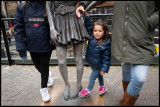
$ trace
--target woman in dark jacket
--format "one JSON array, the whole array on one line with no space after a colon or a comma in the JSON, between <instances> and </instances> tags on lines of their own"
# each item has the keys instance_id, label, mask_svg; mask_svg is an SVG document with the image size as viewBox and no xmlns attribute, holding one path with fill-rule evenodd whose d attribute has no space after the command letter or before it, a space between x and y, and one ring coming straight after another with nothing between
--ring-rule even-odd
<instances>
[{"instance_id":1,"label":"woman in dark jacket","mask_svg":"<svg viewBox=\"0 0 160 107\"><path fill-rule=\"evenodd\" d=\"M19 53L19 54L23 61L27 61L27 57L26 50L29 51L33 62L34 63L36 68L41 74L41 87L40 92L42 96L42 100L45 102L50 100L50 96L48 93L48 91L47 86L51 86L53 84L53 80L51 77L51 72L49 72L49 63L52 51L55 47L54 45L50 44L50 33L48 21L46 17L44 17L45 11L45 2L32 1L30 2L26 2L21 4L17 6L17 9L15 15L14 27L15 33L16 48Z\"/></svg>"}]
</instances>

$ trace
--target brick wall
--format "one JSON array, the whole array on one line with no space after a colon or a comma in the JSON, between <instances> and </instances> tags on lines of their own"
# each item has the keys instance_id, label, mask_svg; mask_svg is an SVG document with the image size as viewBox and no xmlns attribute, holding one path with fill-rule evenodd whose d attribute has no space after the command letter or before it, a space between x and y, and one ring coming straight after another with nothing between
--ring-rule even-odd
<instances>
[{"instance_id":1,"label":"brick wall","mask_svg":"<svg viewBox=\"0 0 160 107\"><path fill-rule=\"evenodd\" d=\"M9 1L6 3L8 15L9 18L13 18L15 14L16 10L18 4L17 1Z\"/></svg>"},{"instance_id":2,"label":"brick wall","mask_svg":"<svg viewBox=\"0 0 160 107\"><path fill-rule=\"evenodd\" d=\"M6 17L6 15L8 12L8 18L13 18L15 14L16 10L18 4L17 1L3 1L2 3L2 7L1 7ZM6 2L7 11L6 13L5 7L5 4Z\"/></svg>"}]
</instances>

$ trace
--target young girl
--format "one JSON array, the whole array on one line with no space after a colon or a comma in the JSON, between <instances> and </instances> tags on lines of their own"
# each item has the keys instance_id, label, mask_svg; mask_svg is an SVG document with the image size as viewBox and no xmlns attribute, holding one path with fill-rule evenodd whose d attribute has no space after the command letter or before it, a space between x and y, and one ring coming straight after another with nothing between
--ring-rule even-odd
<instances>
[{"instance_id":1,"label":"young girl","mask_svg":"<svg viewBox=\"0 0 160 107\"><path fill-rule=\"evenodd\" d=\"M55 46L51 45L50 42L50 30L47 18L45 16L44 18L45 10L45 2L39 1L28 1L19 5L18 6L15 15L15 19L14 26L15 34L16 48L19 53L19 54L22 59L22 61L26 61L27 59L26 49L28 51L29 51L33 62L36 68L41 74L41 87L40 92L42 96L42 100L45 102L49 101L51 97L50 96L48 92L47 86L52 86L53 82L53 80L51 77L51 72L49 72L49 63L51 55L53 49L55 49Z\"/></svg>"},{"instance_id":2,"label":"young girl","mask_svg":"<svg viewBox=\"0 0 160 107\"><path fill-rule=\"evenodd\" d=\"M111 53L110 49L111 47L110 36L108 30L107 24L103 21L102 20L98 20L98 21L94 23L92 27L93 31L93 37L91 34L91 41L90 39L88 45L85 58L87 62L91 65L92 72L89 79L89 84L87 88L80 92L79 91L79 96L81 97L85 97L89 96L94 86L96 78L98 78L100 87L99 90L99 94L101 95L105 93L107 89L106 88L104 85L104 83L103 76L106 72L107 74L110 67L110 63Z\"/></svg>"}]
</instances>

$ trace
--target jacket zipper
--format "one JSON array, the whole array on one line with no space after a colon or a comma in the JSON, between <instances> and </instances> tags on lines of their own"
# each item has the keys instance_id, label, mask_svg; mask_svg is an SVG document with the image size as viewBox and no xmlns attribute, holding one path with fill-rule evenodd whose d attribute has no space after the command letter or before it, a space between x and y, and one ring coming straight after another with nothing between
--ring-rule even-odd
<instances>
[{"instance_id":1,"label":"jacket zipper","mask_svg":"<svg viewBox=\"0 0 160 107\"><path fill-rule=\"evenodd\" d=\"M124 36L123 49L123 54L122 59L123 57L123 64L125 61L125 56L126 42L126 35L127 37L126 32L126 28L128 21L128 16L129 2L131 1L128 1L127 4L126 12L125 21L125 25L124 32Z\"/></svg>"}]
</instances>

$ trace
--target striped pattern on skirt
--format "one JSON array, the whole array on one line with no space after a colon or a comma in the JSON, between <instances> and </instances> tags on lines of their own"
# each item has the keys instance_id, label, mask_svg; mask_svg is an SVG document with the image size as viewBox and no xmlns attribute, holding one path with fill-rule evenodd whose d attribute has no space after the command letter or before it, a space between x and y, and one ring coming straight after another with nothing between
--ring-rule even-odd
<instances>
[{"instance_id":1,"label":"striped pattern on skirt","mask_svg":"<svg viewBox=\"0 0 160 107\"><path fill-rule=\"evenodd\" d=\"M84 42L90 39L90 37L85 27L83 17L77 18L79 17L77 17L75 12L71 12L73 13L69 13L64 15L56 15L55 18L55 26L56 30L62 35L61 39L60 36L58 39L60 44L69 45L71 45L77 43Z\"/></svg>"}]
</instances>

